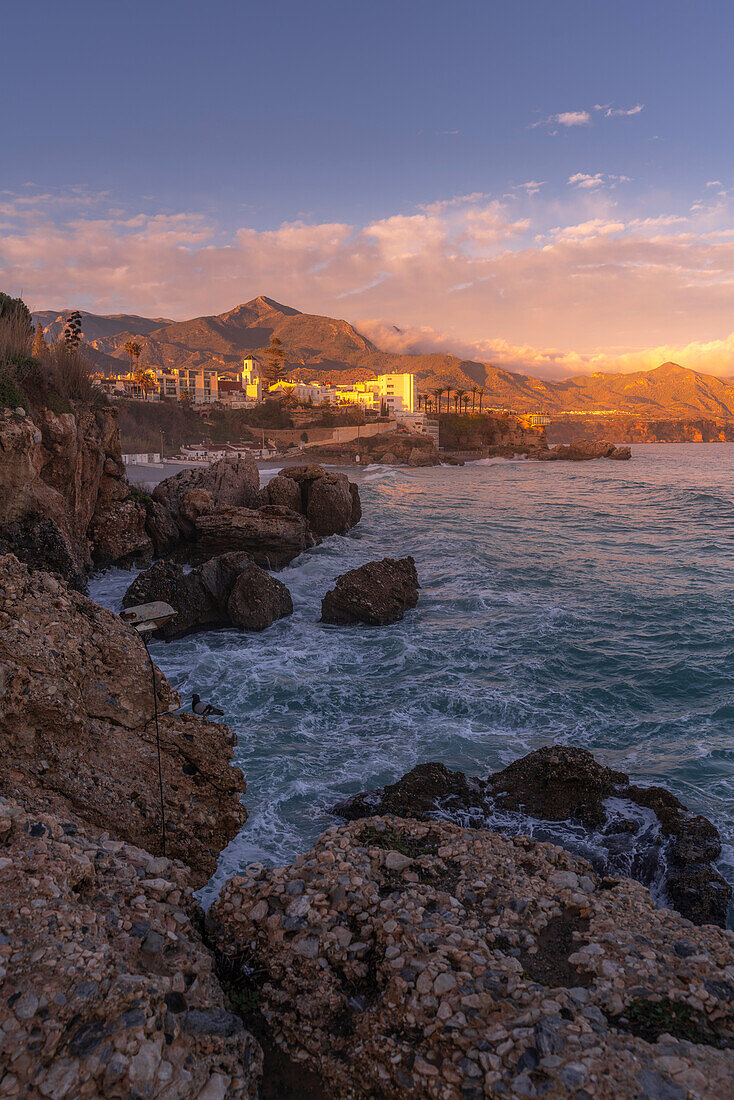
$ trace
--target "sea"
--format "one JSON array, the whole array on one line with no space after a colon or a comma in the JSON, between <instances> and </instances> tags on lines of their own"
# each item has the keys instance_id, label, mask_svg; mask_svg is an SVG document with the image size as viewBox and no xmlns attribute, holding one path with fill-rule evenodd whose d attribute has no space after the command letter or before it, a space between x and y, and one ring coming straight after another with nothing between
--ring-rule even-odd
<instances>
[{"instance_id":1,"label":"sea","mask_svg":"<svg viewBox=\"0 0 734 1100\"><path fill-rule=\"evenodd\" d=\"M555 462L487 459L457 467L405 468L378 466L345 470L359 484L364 518L346 537L333 536L277 574L293 594L294 614L259 634L222 630L150 646L154 658L187 703L195 691L224 710L226 723L237 733L236 759L247 779L247 823L222 854L217 873L201 894L208 904L228 877L255 861L281 865L308 850L321 832L337 822L330 809L349 794L393 782L418 763L434 761L481 777L546 744L588 748L601 763L626 771L636 783L663 785L718 826L724 842L719 871L734 883L734 444L634 445L632 461ZM413 556L421 585L418 606L396 625L339 627L319 622L321 599L339 574L373 559ZM114 610L135 573L115 569L93 577L89 595ZM514 828L546 838L538 822L524 821Z\"/></svg>"}]
</instances>

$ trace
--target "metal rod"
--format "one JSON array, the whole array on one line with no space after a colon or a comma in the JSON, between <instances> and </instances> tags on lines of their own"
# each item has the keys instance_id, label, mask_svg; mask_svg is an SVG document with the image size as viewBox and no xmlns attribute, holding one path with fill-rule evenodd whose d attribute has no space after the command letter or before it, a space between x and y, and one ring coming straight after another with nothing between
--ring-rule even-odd
<instances>
[{"instance_id":1,"label":"metal rod","mask_svg":"<svg viewBox=\"0 0 734 1100\"><path fill-rule=\"evenodd\" d=\"M153 692L156 735L160 804L162 839L162 846L163 856L167 857L166 844L166 831L164 801L159 727L155 667L149 652L147 639L144 639L145 648L151 668Z\"/></svg>"}]
</instances>

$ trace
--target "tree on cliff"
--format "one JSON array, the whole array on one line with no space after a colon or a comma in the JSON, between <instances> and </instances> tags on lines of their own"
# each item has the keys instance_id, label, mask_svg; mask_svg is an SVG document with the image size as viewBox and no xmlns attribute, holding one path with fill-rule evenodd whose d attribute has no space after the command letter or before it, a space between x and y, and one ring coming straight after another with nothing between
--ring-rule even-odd
<instances>
[{"instance_id":1,"label":"tree on cliff","mask_svg":"<svg viewBox=\"0 0 734 1100\"><path fill-rule=\"evenodd\" d=\"M61 338L63 343L68 351L72 352L77 350L82 338L82 321L81 314L78 310L74 310L70 314L65 324Z\"/></svg>"},{"instance_id":2,"label":"tree on cliff","mask_svg":"<svg viewBox=\"0 0 734 1100\"><path fill-rule=\"evenodd\" d=\"M137 363L139 360L141 353L141 346L137 343L133 341L127 341L124 346L124 351L130 356L130 370L133 371L133 360Z\"/></svg>"},{"instance_id":3,"label":"tree on cliff","mask_svg":"<svg viewBox=\"0 0 734 1100\"><path fill-rule=\"evenodd\" d=\"M284 378L285 374L285 351L279 338L273 335L271 338L270 344L266 354L265 375L266 382L271 386Z\"/></svg>"},{"instance_id":4,"label":"tree on cliff","mask_svg":"<svg viewBox=\"0 0 734 1100\"><path fill-rule=\"evenodd\" d=\"M48 346L45 340L42 323L37 324L34 340L32 353L34 358L41 360L48 351Z\"/></svg>"},{"instance_id":5,"label":"tree on cliff","mask_svg":"<svg viewBox=\"0 0 734 1100\"><path fill-rule=\"evenodd\" d=\"M21 298L13 298L6 294L0 292L0 356L27 355L29 350L33 331L32 319L30 312Z\"/></svg>"}]
</instances>

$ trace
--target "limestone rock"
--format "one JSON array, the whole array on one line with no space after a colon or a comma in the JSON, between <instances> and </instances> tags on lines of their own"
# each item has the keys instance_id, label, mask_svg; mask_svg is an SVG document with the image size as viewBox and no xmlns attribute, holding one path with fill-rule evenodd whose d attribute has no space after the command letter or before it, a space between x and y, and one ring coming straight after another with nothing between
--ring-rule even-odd
<instances>
[{"instance_id":1,"label":"limestone rock","mask_svg":"<svg viewBox=\"0 0 734 1100\"><path fill-rule=\"evenodd\" d=\"M156 500L152 500L148 506L146 516L146 532L150 538L156 555L163 556L174 550L179 540L179 527L172 516L165 506Z\"/></svg>"},{"instance_id":2,"label":"limestone rock","mask_svg":"<svg viewBox=\"0 0 734 1100\"><path fill-rule=\"evenodd\" d=\"M402 619L405 610L417 606L419 585L413 557L407 557L397 560L388 558L368 563L337 578L335 588L326 594L322 602L322 621L341 625L362 622L372 625L385 625Z\"/></svg>"},{"instance_id":3,"label":"limestone rock","mask_svg":"<svg viewBox=\"0 0 734 1100\"><path fill-rule=\"evenodd\" d=\"M78 593L50 574L31 571L10 555L0 557L0 792L18 799L31 813L44 809L83 823L160 854L161 830L151 667L141 638L117 616ZM179 705L179 698L159 670L156 679L165 806L169 853L191 865L195 884L202 885L214 871L218 855L247 817L238 795L245 787L240 770L232 766L231 734L226 726L168 712Z\"/></svg>"},{"instance_id":4,"label":"limestone rock","mask_svg":"<svg viewBox=\"0 0 734 1100\"><path fill-rule=\"evenodd\" d=\"M565 844L595 860L596 871L617 874L622 868L648 885L663 874L668 902L693 923L725 925L732 889L712 864L721 853L721 837L712 822L687 810L670 792L658 787L642 788L630 783L626 773L601 766L587 750L550 745L523 757L484 780L455 772L438 763L418 765L394 784L355 795L334 807L334 812L349 819L388 813L421 820L437 811L454 820L508 832L525 829L555 843ZM634 819L638 807L651 812L649 828ZM608 799L615 799L616 810L610 810Z\"/></svg>"},{"instance_id":5,"label":"limestone rock","mask_svg":"<svg viewBox=\"0 0 734 1100\"><path fill-rule=\"evenodd\" d=\"M257 509L231 507L198 517L195 524L195 553L202 558L237 550L246 551L256 563L271 569L282 568L305 550L321 541L312 533L304 516L277 505L267 505Z\"/></svg>"},{"instance_id":6,"label":"limestone rock","mask_svg":"<svg viewBox=\"0 0 734 1100\"><path fill-rule=\"evenodd\" d=\"M600 879L585 861L527 837L508 838L439 821L422 822L382 817L329 830L290 867L262 868L229 881L210 913L210 930L229 957L247 952L250 966L260 975L260 1006L276 1040L289 1055L320 1075L339 1100L414 1100L482 1100L486 1097L543 1095L558 1100L572 1096L697 1098L715 1100L729 1094L734 1073L733 936L720 928L696 928L673 911L656 909L646 889L630 879ZM290 916L295 894L300 918Z\"/></svg>"},{"instance_id":7,"label":"limestone rock","mask_svg":"<svg viewBox=\"0 0 734 1100\"><path fill-rule=\"evenodd\" d=\"M581 461L605 458L616 460L629 460L632 452L628 446L617 447L613 442L580 440L567 445L561 444L550 450L540 449L528 456L542 461L559 460Z\"/></svg>"},{"instance_id":8,"label":"limestone rock","mask_svg":"<svg viewBox=\"0 0 734 1100\"><path fill-rule=\"evenodd\" d=\"M430 450L423 448L414 447L411 451L408 457L408 465L412 467L427 467L439 465L440 461L438 455L434 450Z\"/></svg>"},{"instance_id":9,"label":"limestone rock","mask_svg":"<svg viewBox=\"0 0 734 1100\"><path fill-rule=\"evenodd\" d=\"M255 460L248 456L227 456L206 467L185 470L159 483L153 491L153 500L165 508L178 528L179 537L187 539L194 537L196 516L208 510L214 511L233 507L256 508L262 503L262 496L259 484L259 473ZM192 492L206 492L209 498L204 509L196 508L204 502L202 497L190 498Z\"/></svg>"},{"instance_id":10,"label":"limestone rock","mask_svg":"<svg viewBox=\"0 0 734 1100\"><path fill-rule=\"evenodd\" d=\"M268 503L284 507L296 512L302 512L302 498L300 485L284 471L271 480L266 486L264 490Z\"/></svg>"},{"instance_id":11,"label":"limestone rock","mask_svg":"<svg viewBox=\"0 0 734 1100\"><path fill-rule=\"evenodd\" d=\"M344 535L359 522L362 514L358 486L341 473L328 471L319 464L285 467L274 481L278 483L271 492L270 498L273 503L283 503L306 516L312 529L317 536L326 537L336 534ZM286 488L285 482L294 482L299 493L297 498L290 487Z\"/></svg>"},{"instance_id":12,"label":"limestone rock","mask_svg":"<svg viewBox=\"0 0 734 1100\"><path fill-rule=\"evenodd\" d=\"M234 626L261 632L276 620L292 613L293 607L291 597L286 586L252 562L246 553L239 551L215 557L185 574L182 566L169 561L159 561L135 579L122 598L124 607L161 600L170 604L177 612L176 618L156 632L154 636L170 640L203 630Z\"/></svg>"},{"instance_id":13,"label":"limestone rock","mask_svg":"<svg viewBox=\"0 0 734 1100\"><path fill-rule=\"evenodd\" d=\"M0 408L0 544L3 549L15 552L32 567L47 566L80 589L94 559L107 565L150 553L152 546L144 529L145 515L131 499L121 459L116 410L79 407L73 412L57 415L49 409L39 410L35 419ZM40 537L42 546L35 548L30 534L35 531Z\"/></svg>"},{"instance_id":14,"label":"limestone rock","mask_svg":"<svg viewBox=\"0 0 734 1100\"><path fill-rule=\"evenodd\" d=\"M214 971L214 961L199 932L201 916L184 867L123 842L99 840L68 820L47 813L29 814L16 802L0 797L0 1087L1 1095L54 1098L191 1097L219 1095L238 1100L255 1100L263 1063L259 1045L229 1010ZM211 1091L224 1081L225 1092Z\"/></svg>"}]
</instances>

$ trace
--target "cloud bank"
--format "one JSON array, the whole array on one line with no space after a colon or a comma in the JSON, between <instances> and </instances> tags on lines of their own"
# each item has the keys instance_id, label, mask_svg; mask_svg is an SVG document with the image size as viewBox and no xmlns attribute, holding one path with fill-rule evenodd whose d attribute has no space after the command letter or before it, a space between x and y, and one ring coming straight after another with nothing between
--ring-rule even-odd
<instances>
[{"instance_id":1,"label":"cloud bank","mask_svg":"<svg viewBox=\"0 0 734 1100\"><path fill-rule=\"evenodd\" d=\"M499 199L480 193L456 196L360 225L293 221L265 231L245 225L227 234L211 218L197 212L151 213L118 209L107 195L0 195L0 288L16 295L21 291L34 309L75 306L98 312L126 312L180 318L219 312L262 293L308 312L345 317L387 350L446 351L549 378L595 370L630 370L651 367L670 357L690 367L724 375L734 374L734 236L724 199L718 196L685 214L631 210L626 215L605 187L569 188L574 201L544 200L533 180ZM571 178L579 183L602 175L591 171Z\"/></svg>"}]
</instances>

